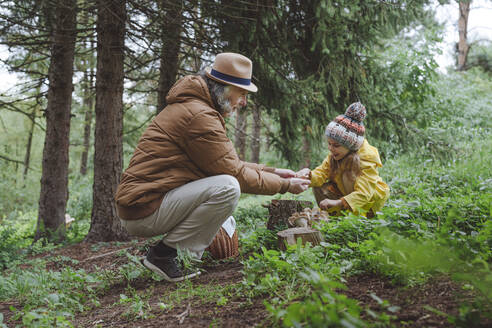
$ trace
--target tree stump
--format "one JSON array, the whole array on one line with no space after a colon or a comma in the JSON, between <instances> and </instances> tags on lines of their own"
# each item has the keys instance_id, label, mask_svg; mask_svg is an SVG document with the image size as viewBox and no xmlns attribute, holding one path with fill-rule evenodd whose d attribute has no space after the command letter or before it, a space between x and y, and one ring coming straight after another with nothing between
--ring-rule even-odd
<instances>
[{"instance_id":1,"label":"tree stump","mask_svg":"<svg viewBox=\"0 0 492 328\"><path fill-rule=\"evenodd\" d=\"M294 213L303 211L304 208L308 207L312 207L312 202L308 201L286 200L281 200L273 199L271 203L265 206L269 211L269 219L267 223L267 229L271 230L275 230L275 227L279 224L284 222L287 226L287 221L290 216Z\"/></svg>"},{"instance_id":2,"label":"tree stump","mask_svg":"<svg viewBox=\"0 0 492 328\"><path fill-rule=\"evenodd\" d=\"M313 246L318 245L323 241L323 237L320 231L313 229L309 227L296 227L280 231L277 233L278 239L278 245L281 250L286 250L286 244L291 245L295 245L299 236L302 240L302 244L304 245L309 241Z\"/></svg>"}]
</instances>

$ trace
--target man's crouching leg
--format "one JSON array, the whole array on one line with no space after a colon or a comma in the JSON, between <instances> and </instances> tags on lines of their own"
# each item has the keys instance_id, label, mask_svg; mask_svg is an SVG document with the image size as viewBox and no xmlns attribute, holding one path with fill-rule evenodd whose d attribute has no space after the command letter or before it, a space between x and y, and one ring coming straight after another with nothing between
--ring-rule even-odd
<instances>
[{"instance_id":1,"label":"man's crouching leg","mask_svg":"<svg viewBox=\"0 0 492 328\"><path fill-rule=\"evenodd\" d=\"M178 281L196 276L197 273L187 273L182 270L176 260L177 256L177 249L188 250L194 256L200 259L206 247L210 244L223 223L232 213L237 205L240 194L240 188L237 179L228 175L219 175L197 180L169 191L165 196L159 209L149 217L143 219L146 223L147 234L155 235L166 234L160 243L151 247L143 264L169 281ZM127 224L127 229L132 233Z\"/></svg>"},{"instance_id":2,"label":"man's crouching leg","mask_svg":"<svg viewBox=\"0 0 492 328\"><path fill-rule=\"evenodd\" d=\"M182 220L175 225L162 240L163 243L174 248L178 248L189 250L195 257L200 258L205 250L210 244L224 222L233 212L237 205L240 195L240 187L236 178L228 175L219 175L198 180L171 191L165 201L169 202L172 208L175 204L179 204L184 212L180 214ZM190 204L192 206L184 205L184 203Z\"/></svg>"}]
</instances>

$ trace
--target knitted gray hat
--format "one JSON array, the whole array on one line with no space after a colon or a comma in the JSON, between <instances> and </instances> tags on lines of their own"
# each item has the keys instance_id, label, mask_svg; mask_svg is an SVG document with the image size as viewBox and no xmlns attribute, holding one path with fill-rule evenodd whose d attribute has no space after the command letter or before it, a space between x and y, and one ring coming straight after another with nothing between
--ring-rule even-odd
<instances>
[{"instance_id":1,"label":"knitted gray hat","mask_svg":"<svg viewBox=\"0 0 492 328\"><path fill-rule=\"evenodd\" d=\"M363 104L357 102L351 104L346 110L345 114L337 116L333 121L328 124L325 131L326 136L335 140L347 148L353 151L356 151L363 145L365 129L362 121L363 121L366 115L366 110Z\"/></svg>"}]
</instances>

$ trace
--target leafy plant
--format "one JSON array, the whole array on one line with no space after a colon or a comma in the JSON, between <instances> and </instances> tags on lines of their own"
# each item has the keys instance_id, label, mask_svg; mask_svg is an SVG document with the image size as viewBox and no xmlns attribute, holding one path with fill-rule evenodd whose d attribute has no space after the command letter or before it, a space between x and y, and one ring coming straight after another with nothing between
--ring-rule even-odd
<instances>
[{"instance_id":1,"label":"leafy plant","mask_svg":"<svg viewBox=\"0 0 492 328\"><path fill-rule=\"evenodd\" d=\"M348 298L345 295L336 293L334 289L342 289L347 288L342 284L327 278L322 274L315 271L309 270L306 272L301 272L300 277L306 281L310 287L310 294L301 301L296 301L288 305L286 309L279 308L266 302L267 310L272 313L277 323L281 323L285 327L300 327L304 326L315 327L366 327L367 323L360 319L361 308L358 306L356 301Z\"/></svg>"},{"instance_id":2,"label":"leafy plant","mask_svg":"<svg viewBox=\"0 0 492 328\"><path fill-rule=\"evenodd\" d=\"M235 284L224 285L218 284L201 285L195 283L191 280L187 280L178 283L176 289L162 298L162 302L160 308L163 310L170 310L176 306L185 303L186 301L190 302L193 299L197 300L201 303L213 303L222 306L227 304L232 299L238 296L237 293L237 285Z\"/></svg>"},{"instance_id":3,"label":"leafy plant","mask_svg":"<svg viewBox=\"0 0 492 328\"><path fill-rule=\"evenodd\" d=\"M46 271L39 267L34 267L30 270L14 270L7 276L0 276L0 300L16 299L23 305L22 309L12 308L14 319L23 318L23 323L30 327L45 327L50 326L71 327L70 320L75 312L80 312L87 308L99 305L96 296L99 281L95 275L87 274L82 270L73 271L69 266L58 272Z\"/></svg>"},{"instance_id":4,"label":"leafy plant","mask_svg":"<svg viewBox=\"0 0 492 328\"><path fill-rule=\"evenodd\" d=\"M359 246L359 250L363 258L363 263L375 271L393 278L396 283L407 285L411 285L424 282L432 273L449 273L451 269L461 263L458 258L455 251L451 248L445 247L433 239L418 239L418 240L406 238L386 230L382 230L371 235L372 238L367 240Z\"/></svg>"},{"instance_id":5,"label":"leafy plant","mask_svg":"<svg viewBox=\"0 0 492 328\"><path fill-rule=\"evenodd\" d=\"M136 292L132 287L128 286L126 290L130 297L125 294L120 294L120 298L117 304L122 305L129 305L128 309L124 312L124 316L132 320L145 319L152 317L151 310L148 300L151 296L151 292L147 293L147 295L141 295Z\"/></svg>"},{"instance_id":6,"label":"leafy plant","mask_svg":"<svg viewBox=\"0 0 492 328\"><path fill-rule=\"evenodd\" d=\"M132 281L138 278L147 276L151 274L149 270L148 270L140 263L140 259L138 257L131 254L126 251L124 251L122 255L127 256L128 262L119 266L118 270L121 276L122 276L124 280L128 285Z\"/></svg>"}]
</instances>

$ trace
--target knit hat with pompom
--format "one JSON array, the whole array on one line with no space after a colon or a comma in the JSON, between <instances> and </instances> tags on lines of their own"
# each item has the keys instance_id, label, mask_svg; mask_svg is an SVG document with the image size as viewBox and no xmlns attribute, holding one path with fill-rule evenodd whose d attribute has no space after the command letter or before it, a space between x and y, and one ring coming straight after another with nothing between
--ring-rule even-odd
<instances>
[{"instance_id":1,"label":"knit hat with pompom","mask_svg":"<svg viewBox=\"0 0 492 328\"><path fill-rule=\"evenodd\" d=\"M348 106L344 115L339 115L331 122L330 122L326 128L325 134L326 136L335 140L350 150L356 151L363 145L365 129L362 121L363 121L366 115L366 110L363 104L357 102Z\"/></svg>"}]
</instances>

